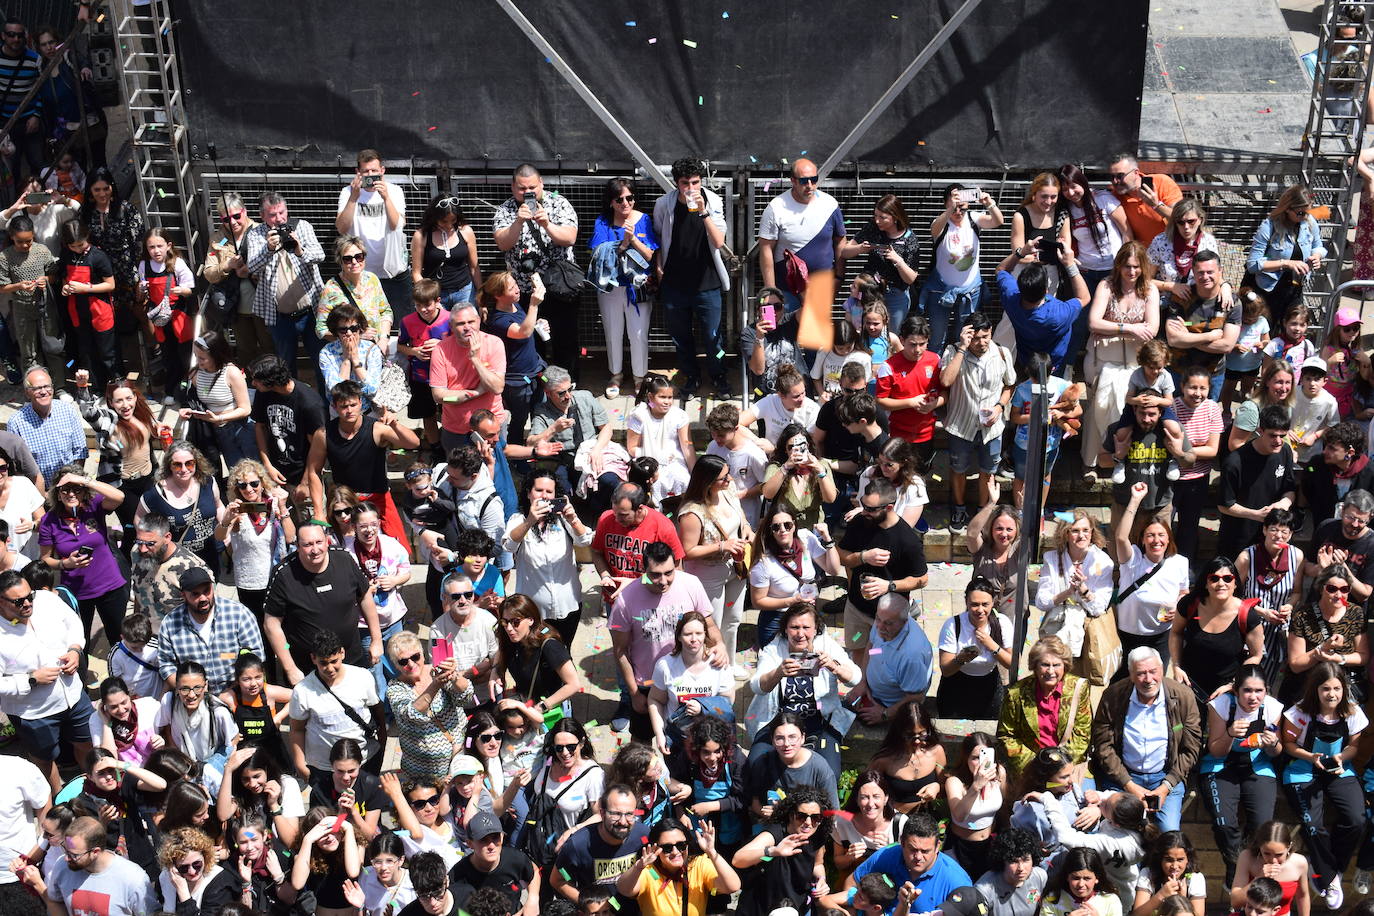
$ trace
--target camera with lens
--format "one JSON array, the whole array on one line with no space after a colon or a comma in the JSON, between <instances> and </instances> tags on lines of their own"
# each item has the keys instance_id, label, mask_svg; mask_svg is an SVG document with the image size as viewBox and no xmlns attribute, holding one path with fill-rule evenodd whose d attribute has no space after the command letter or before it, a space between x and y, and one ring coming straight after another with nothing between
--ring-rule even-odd
<instances>
[{"instance_id":1,"label":"camera with lens","mask_svg":"<svg viewBox=\"0 0 1374 916\"><path fill-rule=\"evenodd\" d=\"M300 248L300 244L291 232L289 226L283 225L274 229L280 244L281 249L290 253L297 253Z\"/></svg>"},{"instance_id":2,"label":"camera with lens","mask_svg":"<svg viewBox=\"0 0 1374 916\"><path fill-rule=\"evenodd\" d=\"M365 190L372 190L377 183L381 180L381 176L368 174L361 176L361 187Z\"/></svg>"}]
</instances>

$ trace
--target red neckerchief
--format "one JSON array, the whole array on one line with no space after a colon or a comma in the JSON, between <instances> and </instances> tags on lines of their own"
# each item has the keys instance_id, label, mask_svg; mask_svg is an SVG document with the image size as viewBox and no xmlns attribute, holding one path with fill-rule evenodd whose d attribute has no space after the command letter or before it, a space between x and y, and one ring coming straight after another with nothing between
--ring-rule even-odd
<instances>
[{"instance_id":1,"label":"red neckerchief","mask_svg":"<svg viewBox=\"0 0 1374 916\"><path fill-rule=\"evenodd\" d=\"M800 538L794 535L791 550L786 553L779 552L775 554L775 558L794 575L799 582L803 580L803 546Z\"/></svg>"},{"instance_id":2,"label":"red neckerchief","mask_svg":"<svg viewBox=\"0 0 1374 916\"><path fill-rule=\"evenodd\" d=\"M1338 479L1344 479L1353 478L1362 471L1369 463L1369 455L1361 455L1352 460L1348 468L1344 471L1333 471L1333 478Z\"/></svg>"},{"instance_id":3,"label":"red neckerchief","mask_svg":"<svg viewBox=\"0 0 1374 916\"><path fill-rule=\"evenodd\" d=\"M714 769L708 770L704 764L698 762L698 776L703 786L709 788L724 775L725 765L723 757L721 763L717 765Z\"/></svg>"},{"instance_id":4,"label":"red neckerchief","mask_svg":"<svg viewBox=\"0 0 1374 916\"><path fill-rule=\"evenodd\" d=\"M1289 571L1290 563L1290 546L1285 544L1275 557L1271 558L1268 552L1262 545L1255 552L1255 569L1254 574L1256 581L1267 587L1272 585L1278 581Z\"/></svg>"},{"instance_id":5,"label":"red neckerchief","mask_svg":"<svg viewBox=\"0 0 1374 916\"><path fill-rule=\"evenodd\" d=\"M131 704L131 714L128 720L122 721L111 717L110 723L112 734L116 744L117 750L122 751L132 746L136 740L138 732L138 709L136 704Z\"/></svg>"},{"instance_id":6,"label":"red neckerchief","mask_svg":"<svg viewBox=\"0 0 1374 916\"><path fill-rule=\"evenodd\" d=\"M375 579L379 573L382 559L381 541L379 537L373 550L369 550L363 546L361 541L355 535L354 549L359 565L370 579Z\"/></svg>"},{"instance_id":7,"label":"red neckerchief","mask_svg":"<svg viewBox=\"0 0 1374 916\"><path fill-rule=\"evenodd\" d=\"M1176 232L1172 246L1172 254L1175 268L1179 278L1183 279L1189 276L1193 259L1201 240L1202 234L1200 230L1192 243L1183 242Z\"/></svg>"}]
</instances>

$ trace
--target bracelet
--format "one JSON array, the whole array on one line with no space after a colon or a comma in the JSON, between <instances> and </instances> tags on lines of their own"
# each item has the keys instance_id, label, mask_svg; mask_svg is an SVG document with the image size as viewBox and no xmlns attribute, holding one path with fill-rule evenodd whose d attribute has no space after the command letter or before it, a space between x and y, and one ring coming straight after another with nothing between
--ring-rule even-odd
<instances>
[{"instance_id":1,"label":"bracelet","mask_svg":"<svg viewBox=\"0 0 1374 916\"><path fill-rule=\"evenodd\" d=\"M823 540L819 542L823 547L827 549L831 548L835 546L835 542L832 538L832 540Z\"/></svg>"},{"instance_id":2,"label":"bracelet","mask_svg":"<svg viewBox=\"0 0 1374 916\"><path fill-rule=\"evenodd\" d=\"M1071 278L1077 278L1080 274L1079 268L1075 265L1066 266L1066 274Z\"/></svg>"}]
</instances>

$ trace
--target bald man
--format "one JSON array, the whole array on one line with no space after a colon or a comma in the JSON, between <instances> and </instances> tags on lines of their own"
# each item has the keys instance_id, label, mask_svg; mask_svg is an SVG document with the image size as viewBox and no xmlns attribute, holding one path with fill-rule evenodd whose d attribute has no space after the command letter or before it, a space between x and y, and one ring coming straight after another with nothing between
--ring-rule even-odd
<instances>
[{"instance_id":1,"label":"bald man","mask_svg":"<svg viewBox=\"0 0 1374 916\"><path fill-rule=\"evenodd\" d=\"M791 312L801 307L800 288L794 289L789 285L783 254L789 250L804 262L809 272L834 269L839 245L845 237L844 221L838 202L829 194L819 189L818 169L810 159L799 159L793 165L790 178L791 188L770 201L761 218L758 231L760 271L763 286L774 286L783 289L786 311Z\"/></svg>"}]
</instances>

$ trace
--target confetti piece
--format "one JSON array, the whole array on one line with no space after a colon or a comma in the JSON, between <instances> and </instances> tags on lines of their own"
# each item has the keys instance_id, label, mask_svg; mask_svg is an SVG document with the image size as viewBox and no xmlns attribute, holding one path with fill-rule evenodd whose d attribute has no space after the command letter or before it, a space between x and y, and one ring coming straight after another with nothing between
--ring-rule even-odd
<instances>
[{"instance_id":1,"label":"confetti piece","mask_svg":"<svg viewBox=\"0 0 1374 916\"><path fill-rule=\"evenodd\" d=\"M697 42L689 39L683 39L682 41L683 45L694 49L698 47Z\"/></svg>"},{"instance_id":2,"label":"confetti piece","mask_svg":"<svg viewBox=\"0 0 1374 916\"><path fill-rule=\"evenodd\" d=\"M637 21L633 20L625 21L625 25L628 27L636 27Z\"/></svg>"},{"instance_id":3,"label":"confetti piece","mask_svg":"<svg viewBox=\"0 0 1374 916\"><path fill-rule=\"evenodd\" d=\"M723 13L722 11L722 19L730 19L728 11L724 11Z\"/></svg>"},{"instance_id":4,"label":"confetti piece","mask_svg":"<svg viewBox=\"0 0 1374 916\"><path fill-rule=\"evenodd\" d=\"M698 95L698 105L701 106L705 103L704 102L703 96Z\"/></svg>"},{"instance_id":5,"label":"confetti piece","mask_svg":"<svg viewBox=\"0 0 1374 916\"><path fill-rule=\"evenodd\" d=\"M749 158L751 162L752 163L757 164L758 160L752 155L750 155Z\"/></svg>"},{"instance_id":6,"label":"confetti piece","mask_svg":"<svg viewBox=\"0 0 1374 916\"><path fill-rule=\"evenodd\" d=\"M567 882L571 883L572 879L569 873L564 868L560 868L559 873L563 878Z\"/></svg>"},{"instance_id":7,"label":"confetti piece","mask_svg":"<svg viewBox=\"0 0 1374 916\"><path fill-rule=\"evenodd\" d=\"M722 348L717 354L717 359L723 359L726 354Z\"/></svg>"},{"instance_id":8,"label":"confetti piece","mask_svg":"<svg viewBox=\"0 0 1374 916\"><path fill-rule=\"evenodd\" d=\"M656 38L650 38L649 40L648 38L648 43L652 45L656 43L658 39Z\"/></svg>"},{"instance_id":9,"label":"confetti piece","mask_svg":"<svg viewBox=\"0 0 1374 916\"><path fill-rule=\"evenodd\" d=\"M763 862L768 862L772 861L772 857L768 856L764 856L761 860Z\"/></svg>"},{"instance_id":10,"label":"confetti piece","mask_svg":"<svg viewBox=\"0 0 1374 916\"><path fill-rule=\"evenodd\" d=\"M413 97L417 97L421 94L420 90L415 90L417 91L412 92L411 96Z\"/></svg>"},{"instance_id":11,"label":"confetti piece","mask_svg":"<svg viewBox=\"0 0 1374 916\"><path fill-rule=\"evenodd\" d=\"M614 896L612 896L609 901L612 908L618 911L620 908L620 904L618 899ZM647 840L647 836L645 839Z\"/></svg>"},{"instance_id":12,"label":"confetti piece","mask_svg":"<svg viewBox=\"0 0 1374 916\"><path fill-rule=\"evenodd\" d=\"M157 193L160 198L165 198L166 196L165 190L159 187L157 189Z\"/></svg>"},{"instance_id":13,"label":"confetti piece","mask_svg":"<svg viewBox=\"0 0 1374 916\"><path fill-rule=\"evenodd\" d=\"M890 14L890 18L894 20L899 20L899 15L895 14Z\"/></svg>"},{"instance_id":14,"label":"confetti piece","mask_svg":"<svg viewBox=\"0 0 1374 916\"><path fill-rule=\"evenodd\" d=\"M1260 110L1259 108L1258 113L1272 113L1272 108L1265 108Z\"/></svg>"},{"instance_id":15,"label":"confetti piece","mask_svg":"<svg viewBox=\"0 0 1374 916\"><path fill-rule=\"evenodd\" d=\"M431 126L427 128L428 132L433 132L438 130L437 126Z\"/></svg>"},{"instance_id":16,"label":"confetti piece","mask_svg":"<svg viewBox=\"0 0 1374 916\"><path fill-rule=\"evenodd\" d=\"M876 647L870 649L869 652L870 656L877 655L881 654L883 649Z\"/></svg>"},{"instance_id":17,"label":"confetti piece","mask_svg":"<svg viewBox=\"0 0 1374 916\"><path fill-rule=\"evenodd\" d=\"M857 641L861 638L863 634L861 633L856 633L853 638L853 641Z\"/></svg>"},{"instance_id":18,"label":"confetti piece","mask_svg":"<svg viewBox=\"0 0 1374 916\"><path fill-rule=\"evenodd\" d=\"M581 355L584 357L588 356L587 355L587 350L584 346L584 348L581 348Z\"/></svg>"}]
</instances>

